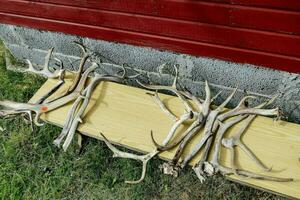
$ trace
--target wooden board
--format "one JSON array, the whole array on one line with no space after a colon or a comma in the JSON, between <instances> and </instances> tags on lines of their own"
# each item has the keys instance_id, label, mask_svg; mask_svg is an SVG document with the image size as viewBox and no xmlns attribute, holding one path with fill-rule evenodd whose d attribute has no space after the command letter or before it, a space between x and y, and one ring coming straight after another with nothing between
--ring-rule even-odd
<instances>
[{"instance_id":1,"label":"wooden board","mask_svg":"<svg viewBox=\"0 0 300 200\"><path fill-rule=\"evenodd\" d=\"M146 94L146 90L109 82L105 82L97 86L86 114L83 124L79 126L78 130L84 134L94 138L101 139L100 132L104 133L108 139L118 144L143 152L151 152L154 148L151 142L150 131L153 130L155 138L160 142L164 139L172 123L171 119L166 116L153 101L151 97ZM268 166L273 166L273 172L268 172L265 174L281 177L287 177L294 178L295 182L284 183L247 179L241 179L230 175L230 179L265 190L296 198L300 198L300 163L298 159L300 152L300 125L286 122L274 122L271 118L261 117L257 117L251 125L242 139L249 148ZM41 117L45 120L56 125L63 126L66 115L71 105L70 104L51 112ZM177 98L172 96L161 94L163 100L174 113L178 114L183 112L183 107ZM242 151L238 151L238 163L240 167L253 171L263 173L256 168L252 161L250 161ZM54 80L48 80L38 91L30 101L33 102L52 87L57 82ZM222 162L228 166L230 159L229 151L222 149ZM160 157L164 159L171 159L175 150L161 153ZM66 83L57 93L62 92L70 82L71 75L68 73ZM187 150L199 140L201 133L191 143ZM238 130L239 125L237 125L227 134L229 135ZM199 155L189 164L194 165L199 158Z\"/></svg>"}]
</instances>

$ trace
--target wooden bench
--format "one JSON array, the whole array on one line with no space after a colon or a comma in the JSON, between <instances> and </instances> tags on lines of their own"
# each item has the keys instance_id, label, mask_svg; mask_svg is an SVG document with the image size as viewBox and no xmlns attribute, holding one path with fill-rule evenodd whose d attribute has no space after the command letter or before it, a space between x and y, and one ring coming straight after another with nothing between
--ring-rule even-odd
<instances>
[{"instance_id":1,"label":"wooden bench","mask_svg":"<svg viewBox=\"0 0 300 200\"><path fill-rule=\"evenodd\" d=\"M109 82L104 82L97 86L94 92L83 123L79 126L78 131L84 135L98 139L102 139L100 132L104 133L108 139L114 143L142 152L151 152L154 148L151 141L150 132L152 130L157 141L161 142L167 134L172 123L171 119L166 116L154 102L150 96L146 94L146 90ZM229 179L264 190L282 195L296 198L300 198L300 163L298 159L300 152L300 125L281 121L275 123L272 118L262 117L257 117L248 129L243 138L246 145L268 166L273 166L273 172L265 172L259 171L252 161L242 151L238 151L238 162L239 166L245 169L273 176L281 177L294 178L294 182L277 182L249 179L242 179L233 175L228 177ZM52 124L62 127L71 104L69 104L42 116L42 119ZM183 107L177 97L161 94L161 98L175 114L182 113ZM30 101L31 102L37 99L49 90L57 81L50 78L37 92ZM230 162L230 156L228 150L222 149L222 163L228 166ZM174 150L161 153L159 156L163 159L170 160L174 154ZM68 74L66 78L66 84L53 95L60 93L71 83L72 74ZM201 137L200 133L191 143L185 152ZM239 128L239 123L229 131L229 135L234 132ZM192 160L191 165L195 164L199 158L201 153Z\"/></svg>"}]
</instances>

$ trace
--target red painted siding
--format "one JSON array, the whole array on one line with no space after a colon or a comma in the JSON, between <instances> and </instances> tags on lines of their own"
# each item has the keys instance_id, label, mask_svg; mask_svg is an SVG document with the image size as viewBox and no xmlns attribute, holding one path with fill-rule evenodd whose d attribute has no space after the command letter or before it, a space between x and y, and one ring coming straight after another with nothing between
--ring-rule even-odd
<instances>
[{"instance_id":1,"label":"red painted siding","mask_svg":"<svg viewBox=\"0 0 300 200\"><path fill-rule=\"evenodd\" d=\"M297 73L300 73L300 1L296 0L282 1L278 0L257 0L252 1L242 0L209 0L203 1L181 0L150 0L144 1L134 0L130 1L122 0L72 0L34 0L30 1L20 0L7 0L0 6L0 22L21 25L36 28L73 34L102 39L175 51L196 55L213 57L231 61L256 64Z\"/></svg>"}]
</instances>

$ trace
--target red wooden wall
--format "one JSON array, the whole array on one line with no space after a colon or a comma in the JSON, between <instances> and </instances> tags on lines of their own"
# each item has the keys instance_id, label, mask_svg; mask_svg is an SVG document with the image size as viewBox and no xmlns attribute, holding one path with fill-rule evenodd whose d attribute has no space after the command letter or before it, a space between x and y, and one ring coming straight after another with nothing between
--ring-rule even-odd
<instances>
[{"instance_id":1,"label":"red wooden wall","mask_svg":"<svg viewBox=\"0 0 300 200\"><path fill-rule=\"evenodd\" d=\"M6 23L73 34L105 40L157 48L195 55L212 57L237 62L255 64L286 71L300 73L300 0L203 0L199 1L185 0L0 0L0 23Z\"/></svg>"}]
</instances>

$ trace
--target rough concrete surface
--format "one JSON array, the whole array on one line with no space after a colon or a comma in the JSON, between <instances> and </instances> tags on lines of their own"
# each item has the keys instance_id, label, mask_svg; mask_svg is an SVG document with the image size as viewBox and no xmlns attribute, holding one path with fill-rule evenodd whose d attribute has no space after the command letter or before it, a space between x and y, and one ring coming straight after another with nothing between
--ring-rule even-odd
<instances>
[{"instance_id":1,"label":"rough concrete surface","mask_svg":"<svg viewBox=\"0 0 300 200\"><path fill-rule=\"evenodd\" d=\"M223 89L223 91L216 103L220 103L232 90L235 86L239 88L238 92L228 107L233 107L245 92L251 93L257 95L260 101L279 93L279 97L275 104L280 107L288 118L288 121L300 123L300 75L261 67L248 64L241 64L203 57L198 57L166 51L160 51L152 48L140 47L129 45L98 40L60 33L44 31L9 25L0 24L0 37L11 52L15 57L21 60L29 58L33 63L42 64L44 56L49 48L54 47L55 56L63 60L66 66L74 71L78 64L78 60L81 54L80 49L72 41L77 41L84 44L88 49L94 52L94 60L119 64L126 64L128 67L138 71L143 74L141 80L161 84L171 84L173 75L172 65L177 64L179 67L179 82L181 86L186 87L192 92L200 96L204 96L204 81L206 80L210 83L214 94ZM98 73L117 73L121 68L109 66L102 66ZM127 84L137 86L136 82L131 80ZM69 64L73 62L73 67Z\"/></svg>"}]
</instances>

